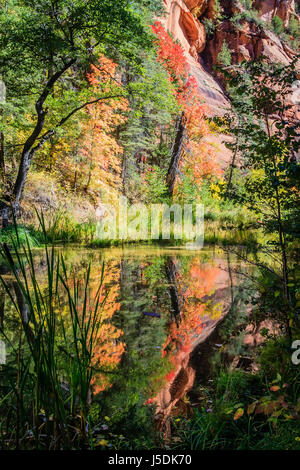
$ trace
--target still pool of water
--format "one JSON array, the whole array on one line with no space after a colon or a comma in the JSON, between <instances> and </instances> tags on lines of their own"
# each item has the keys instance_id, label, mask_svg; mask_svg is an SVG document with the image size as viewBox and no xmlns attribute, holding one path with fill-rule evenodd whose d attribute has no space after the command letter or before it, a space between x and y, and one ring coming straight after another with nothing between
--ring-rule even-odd
<instances>
[{"instance_id":1,"label":"still pool of water","mask_svg":"<svg viewBox=\"0 0 300 470\"><path fill-rule=\"evenodd\" d=\"M135 246L133 247L92 250L79 247L56 248L63 255L70 278L83 279L86 270L91 264L90 296L97 291L104 263L103 287L106 298L101 317L101 326L94 361L95 366L92 384L92 395L102 397L103 412L108 416L135 403L154 404L159 423L163 425L174 407L193 386L196 373L202 367L201 356L195 361L195 351L209 340L227 314L232 304L235 290L241 281L239 273L246 272L249 268L235 257L220 250L204 249L196 252L180 248L167 248ZM6 335L13 344L16 340L16 317L8 296L1 291L0 320ZM42 288L46 278L47 268L42 250L35 250L34 257L38 280ZM1 341L0 361L5 362L10 355L10 346ZM58 311L58 315L68 315L67 302L65 298ZM7 283L12 282L7 274Z\"/></svg>"}]
</instances>

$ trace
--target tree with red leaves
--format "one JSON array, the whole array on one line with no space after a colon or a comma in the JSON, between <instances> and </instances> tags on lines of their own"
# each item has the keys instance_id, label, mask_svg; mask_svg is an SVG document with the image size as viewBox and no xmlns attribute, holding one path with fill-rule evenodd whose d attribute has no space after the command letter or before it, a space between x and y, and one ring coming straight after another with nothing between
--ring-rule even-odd
<instances>
[{"instance_id":1,"label":"tree with red leaves","mask_svg":"<svg viewBox=\"0 0 300 470\"><path fill-rule=\"evenodd\" d=\"M214 154L206 143L202 142L202 138L209 133L208 125L205 119L205 115L208 109L203 100L199 92L196 80L190 73L190 68L182 47L178 43L174 41L170 34L166 31L161 23L158 21L151 27L157 38L157 60L162 63L169 75L169 79L173 86L174 94L182 112L176 119L176 136L173 144L170 163L167 175L167 183L170 194L173 195L175 185L176 177L179 167L185 163L188 167L192 166L195 180L200 184L201 178L209 172L214 172L215 168ZM184 145L185 141L188 157L187 161L183 162Z\"/></svg>"}]
</instances>

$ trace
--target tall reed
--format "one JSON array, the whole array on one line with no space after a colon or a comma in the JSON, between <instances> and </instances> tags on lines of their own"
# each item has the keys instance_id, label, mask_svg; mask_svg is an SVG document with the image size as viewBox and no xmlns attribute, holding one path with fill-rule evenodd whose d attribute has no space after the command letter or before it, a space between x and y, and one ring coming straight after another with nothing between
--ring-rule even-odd
<instances>
[{"instance_id":1,"label":"tall reed","mask_svg":"<svg viewBox=\"0 0 300 470\"><path fill-rule=\"evenodd\" d=\"M0 405L9 404L15 409L15 426L11 427L10 438L6 443L7 447L12 447L12 438L16 448L25 447L30 440L30 447L54 449L61 448L66 449L85 446L92 447L92 440L89 434L89 410L91 399L91 382L93 371L94 348L98 339L98 333L102 320L101 314L105 300L102 290L104 265L96 294L90 299L90 265L82 281L70 279L63 256L57 254L53 244L49 247L45 244L44 249L46 264L46 287L38 279L31 246L27 238L25 244L21 244L16 223L15 225L16 237L11 240L12 250L4 243L0 251L12 277L8 281L2 274L0 278L4 289L10 299L19 319L18 345L12 347L16 358L17 370L9 394ZM48 238L45 227L45 223L42 213L38 215L46 242ZM63 313L62 302L67 297L67 313ZM3 329L2 334L7 338Z\"/></svg>"}]
</instances>

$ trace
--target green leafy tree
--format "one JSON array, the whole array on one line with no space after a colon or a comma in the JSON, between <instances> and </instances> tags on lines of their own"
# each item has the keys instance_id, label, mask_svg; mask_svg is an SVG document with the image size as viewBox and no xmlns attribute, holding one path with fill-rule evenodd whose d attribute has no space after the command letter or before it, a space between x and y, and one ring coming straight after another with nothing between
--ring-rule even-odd
<instances>
[{"instance_id":1,"label":"green leafy tree","mask_svg":"<svg viewBox=\"0 0 300 470\"><path fill-rule=\"evenodd\" d=\"M28 172L35 154L49 139L62 129L66 122L88 105L115 96L115 90L107 94L99 92L99 96L91 98L86 90L86 72L90 64L95 62L100 52L121 60L129 61L133 66L138 67L140 49L146 50L152 47L151 33L146 24L149 19L149 11L162 12L161 0L145 0L141 2L122 0L115 2L108 0L71 0L8 1L6 9L2 7L0 14L0 66L2 79L6 83L7 99L4 108L6 126L2 126L3 161L5 161L5 153L13 146L19 153L17 174L7 185L2 199L2 213L3 225L7 224L10 204L18 211L19 206ZM19 139L15 139L15 131L19 123L22 129ZM58 116L56 122L50 122L53 114Z\"/></svg>"},{"instance_id":2,"label":"green leafy tree","mask_svg":"<svg viewBox=\"0 0 300 470\"><path fill-rule=\"evenodd\" d=\"M295 16L296 15L292 15L289 22L287 30L292 36L297 37L299 38L300 34L299 27L299 22Z\"/></svg>"},{"instance_id":3,"label":"green leafy tree","mask_svg":"<svg viewBox=\"0 0 300 470\"><path fill-rule=\"evenodd\" d=\"M231 187L229 193L247 207L256 213L259 224L267 233L276 235L277 239L274 245L275 254L278 251L280 262L280 272L273 266L264 268L273 274L282 287L282 308L287 314L290 321L296 302L296 288L295 283L291 281L294 275L295 264L294 257L294 250L287 248L299 235L300 224L298 207L299 203L299 183L300 169L296 156L300 146L299 141L299 122L287 117L293 108L288 102L295 76L295 62L288 66L270 64L260 61L232 67L230 72L223 70L227 78L235 112L231 122L232 131L236 138L234 149L239 155L244 182L243 190L238 187Z\"/></svg>"},{"instance_id":4,"label":"green leafy tree","mask_svg":"<svg viewBox=\"0 0 300 470\"><path fill-rule=\"evenodd\" d=\"M133 200L144 200L146 195L151 191L151 186L145 191L144 177L148 180L149 167L156 166L164 171L168 164L170 149L174 132L172 121L179 108L174 96L172 85L168 79L168 75L161 63L157 61L156 54L152 52L143 57L142 65L142 74L138 76L134 73L128 73L126 78L128 82L127 88L129 92L130 110L126 124L120 133L120 138L124 148L122 180L124 193Z\"/></svg>"},{"instance_id":5,"label":"green leafy tree","mask_svg":"<svg viewBox=\"0 0 300 470\"><path fill-rule=\"evenodd\" d=\"M217 59L217 63L224 66L228 66L231 65L232 61L231 53L226 41L224 39L222 46L222 48L218 55Z\"/></svg>"}]
</instances>

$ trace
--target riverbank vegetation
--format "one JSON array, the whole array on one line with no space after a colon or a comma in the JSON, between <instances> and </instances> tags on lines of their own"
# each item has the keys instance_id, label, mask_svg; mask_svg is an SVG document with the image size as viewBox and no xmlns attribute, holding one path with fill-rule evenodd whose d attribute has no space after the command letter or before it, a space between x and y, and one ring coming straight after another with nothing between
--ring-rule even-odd
<instances>
[{"instance_id":1,"label":"riverbank vegetation","mask_svg":"<svg viewBox=\"0 0 300 470\"><path fill-rule=\"evenodd\" d=\"M218 347L212 346L215 351L210 357L211 375L207 376L203 374L198 377L198 382L190 393L190 416L181 415L179 410L173 418L173 439L172 446L181 450L186 449L202 450L207 449L272 450L288 450L299 449L299 413L300 409L299 396L299 368L291 359L293 353L292 342L288 334L284 318L283 301L278 299L279 295L274 277L264 272L253 286L253 280L247 282L243 290L235 297L238 301L222 324L218 331ZM291 335L294 340L299 337L299 323L293 323ZM252 303L250 321L247 312L249 298Z\"/></svg>"}]
</instances>

